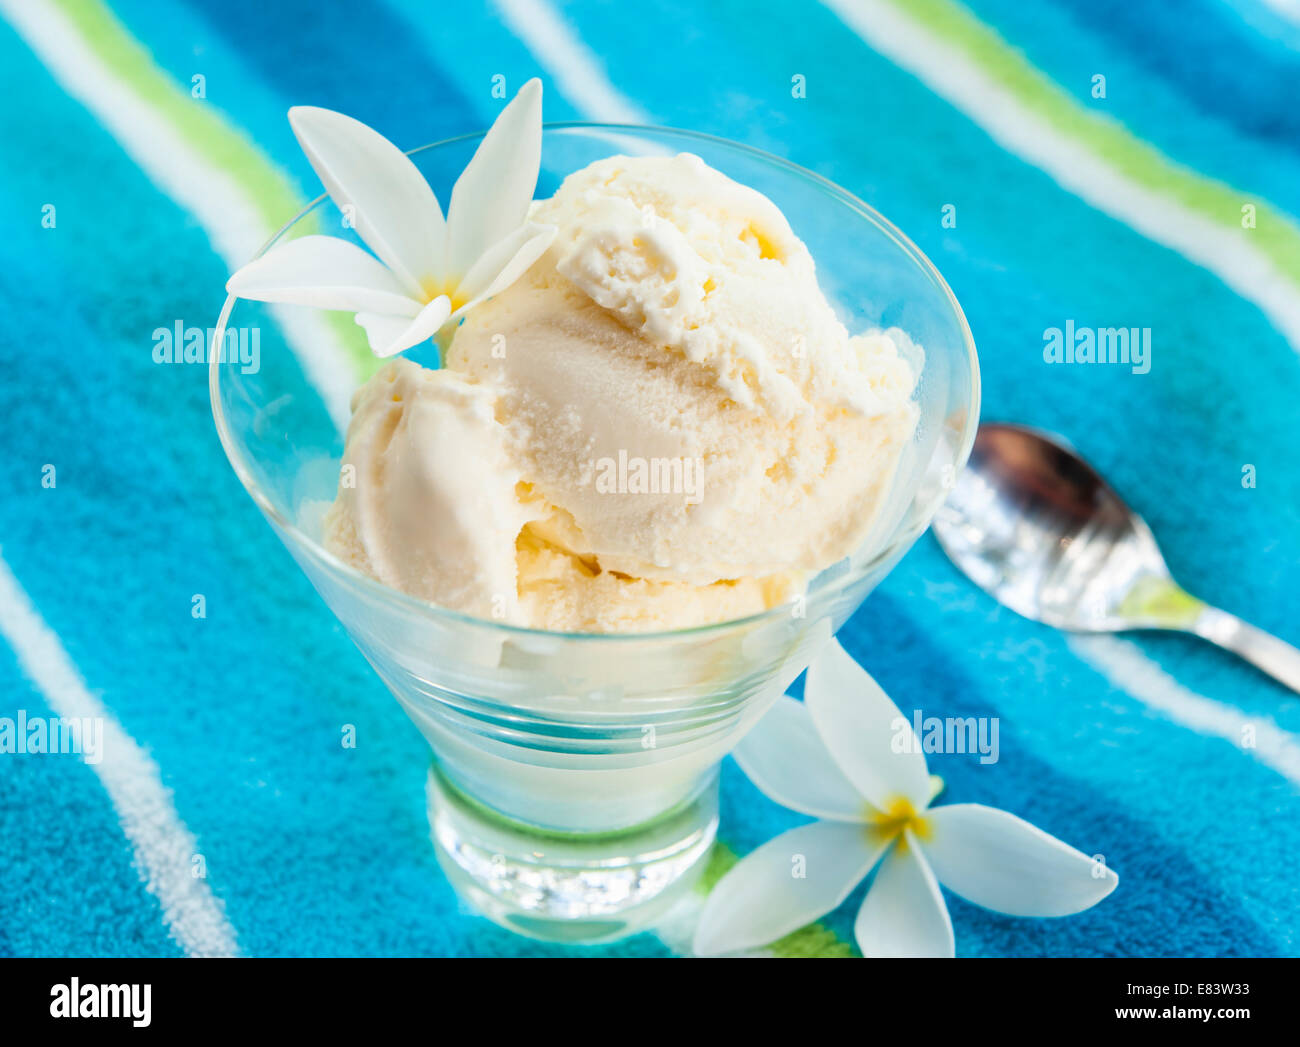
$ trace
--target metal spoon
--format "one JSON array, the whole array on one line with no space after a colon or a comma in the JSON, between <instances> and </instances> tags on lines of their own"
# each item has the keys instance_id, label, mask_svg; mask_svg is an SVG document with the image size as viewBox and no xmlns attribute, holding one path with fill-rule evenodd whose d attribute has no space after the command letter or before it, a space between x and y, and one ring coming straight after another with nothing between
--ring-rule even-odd
<instances>
[{"instance_id":1,"label":"metal spoon","mask_svg":"<svg viewBox=\"0 0 1300 1047\"><path fill-rule=\"evenodd\" d=\"M943 549L959 568L995 599L1023 616L1064 630L1109 632L1132 629L1164 629L1194 633L1242 657L1293 690L1300 692L1300 650L1224 611L1211 607L1182 590L1173 580L1149 528L1084 460L1059 438L1029 428L1003 424L981 425L968 464L931 525Z\"/></svg>"}]
</instances>

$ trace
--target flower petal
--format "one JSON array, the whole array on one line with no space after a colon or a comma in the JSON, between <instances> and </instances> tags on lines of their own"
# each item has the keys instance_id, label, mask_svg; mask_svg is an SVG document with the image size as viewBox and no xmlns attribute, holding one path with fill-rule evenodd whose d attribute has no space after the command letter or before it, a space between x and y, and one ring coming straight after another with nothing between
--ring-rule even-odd
<instances>
[{"instance_id":1,"label":"flower petal","mask_svg":"<svg viewBox=\"0 0 1300 1047\"><path fill-rule=\"evenodd\" d=\"M838 641L832 640L809 666L804 697L820 736L840 769L870 803L880 810L891 810L901 796L918 812L926 809L931 797L931 785L922 750L907 720L871 676L849 656Z\"/></svg>"},{"instance_id":2,"label":"flower petal","mask_svg":"<svg viewBox=\"0 0 1300 1047\"><path fill-rule=\"evenodd\" d=\"M885 859L869 891L855 922L855 938L864 957L954 957L955 942L950 918L935 876L909 830Z\"/></svg>"},{"instance_id":3,"label":"flower petal","mask_svg":"<svg viewBox=\"0 0 1300 1047\"><path fill-rule=\"evenodd\" d=\"M448 215L447 238L447 274L450 278L465 277L481 254L525 222L540 169L542 83L535 78L525 83L513 100L502 110L453 188Z\"/></svg>"},{"instance_id":4,"label":"flower petal","mask_svg":"<svg viewBox=\"0 0 1300 1047\"><path fill-rule=\"evenodd\" d=\"M1009 915L1043 917L1070 915L1091 907L1108 895L1118 884L1118 876L1108 867L1010 813L983 805L962 804L934 808L925 814L930 830L922 845L938 879L953 892L974 903Z\"/></svg>"},{"instance_id":5,"label":"flower petal","mask_svg":"<svg viewBox=\"0 0 1300 1047\"><path fill-rule=\"evenodd\" d=\"M400 280L411 295L422 301L442 278L446 228L440 206L430 186L411 161L395 145L360 121L328 109L300 106L289 109L289 121L305 153L332 199L352 220L357 233Z\"/></svg>"},{"instance_id":6,"label":"flower petal","mask_svg":"<svg viewBox=\"0 0 1300 1047\"><path fill-rule=\"evenodd\" d=\"M524 274L547 249L558 231L555 226L532 223L526 223L504 237L479 257L457 288L458 296L470 299L455 312L454 317L467 311L480 301L503 291Z\"/></svg>"},{"instance_id":7,"label":"flower petal","mask_svg":"<svg viewBox=\"0 0 1300 1047\"><path fill-rule=\"evenodd\" d=\"M390 316L360 311L356 316L356 322L366 330L371 350L381 358L391 357L433 337L446 321L451 312L449 297L442 295L425 306L414 319L396 319Z\"/></svg>"},{"instance_id":8,"label":"flower petal","mask_svg":"<svg viewBox=\"0 0 1300 1047\"><path fill-rule=\"evenodd\" d=\"M776 940L836 908L878 861L884 847L873 842L860 826L841 822L817 822L782 833L745 857L718 882L705 903L695 935L694 950L697 955L718 955L756 948Z\"/></svg>"},{"instance_id":9,"label":"flower petal","mask_svg":"<svg viewBox=\"0 0 1300 1047\"><path fill-rule=\"evenodd\" d=\"M868 812L868 805L854 785L838 769L818 735L805 703L782 695L738 746L733 755L750 780L769 798L785 807L816 817L840 821L862 822Z\"/></svg>"},{"instance_id":10,"label":"flower petal","mask_svg":"<svg viewBox=\"0 0 1300 1047\"><path fill-rule=\"evenodd\" d=\"M356 245L338 238L312 235L278 245L232 274L226 285L228 293L245 299L313 306L326 309L375 312L393 316L415 317L422 305L408 296L403 286L383 264Z\"/></svg>"},{"instance_id":11,"label":"flower petal","mask_svg":"<svg viewBox=\"0 0 1300 1047\"><path fill-rule=\"evenodd\" d=\"M396 316L360 311L354 316L355 322L365 330L370 349L377 356L384 355L381 351L402 338L411 324L412 320Z\"/></svg>"}]
</instances>

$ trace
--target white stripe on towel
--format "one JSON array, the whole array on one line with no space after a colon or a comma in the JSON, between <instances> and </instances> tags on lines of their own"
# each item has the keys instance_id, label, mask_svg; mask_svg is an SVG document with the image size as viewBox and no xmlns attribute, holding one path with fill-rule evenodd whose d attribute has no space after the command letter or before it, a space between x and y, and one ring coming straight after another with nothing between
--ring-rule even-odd
<instances>
[{"instance_id":1,"label":"white stripe on towel","mask_svg":"<svg viewBox=\"0 0 1300 1047\"><path fill-rule=\"evenodd\" d=\"M273 232L257 214L253 201L236 181L200 157L160 114L108 69L65 16L46 0L0 0L0 10L68 95L85 106L160 191L194 216L214 249L232 271L246 263ZM346 427L356 375L327 320L317 311L290 307L273 307L273 315L309 380L319 393L336 424ZM223 290L213 286L214 321Z\"/></svg>"},{"instance_id":2,"label":"white stripe on towel","mask_svg":"<svg viewBox=\"0 0 1300 1047\"><path fill-rule=\"evenodd\" d=\"M1253 717L1234 707L1208 698L1185 687L1147 656L1132 642L1108 636L1070 636L1069 645L1073 652L1116 686L1174 722L1205 735L1224 739L1243 752L1295 783L1300 785L1300 740L1268 719ZM1253 746L1243 746L1247 726L1253 736Z\"/></svg>"},{"instance_id":3,"label":"white stripe on towel","mask_svg":"<svg viewBox=\"0 0 1300 1047\"><path fill-rule=\"evenodd\" d=\"M1028 107L968 55L930 31L922 22L909 16L896 0L823 0L867 45L909 73L987 132L1004 150L1049 174L1061 187L1150 240L1170 248L1214 274L1236 294L1256 305L1295 349L1300 350L1300 301L1291 282L1266 253L1251 244L1229 214L1216 221L1182 203L1173 195L1153 190L1130 177L1119 164L1093 150L1089 143L1062 132L1047 119Z\"/></svg>"},{"instance_id":4,"label":"white stripe on towel","mask_svg":"<svg viewBox=\"0 0 1300 1047\"><path fill-rule=\"evenodd\" d=\"M538 59L570 102L591 120L614 123L647 124L651 122L647 114L612 84L598 58L546 0L495 0L496 6L510 29Z\"/></svg>"},{"instance_id":5,"label":"white stripe on towel","mask_svg":"<svg viewBox=\"0 0 1300 1047\"><path fill-rule=\"evenodd\" d=\"M147 889L158 899L166 927L184 951L190 956L233 956L239 953L234 930L205 879L193 876L193 858L199 853L197 840L183 823L162 780L159 767L90 691L55 633L47 625L7 565L0 558L0 632L16 653L21 669L44 696L52 712L61 717L96 720L102 723L102 758L91 766L108 794L134 852L135 862Z\"/></svg>"}]
</instances>

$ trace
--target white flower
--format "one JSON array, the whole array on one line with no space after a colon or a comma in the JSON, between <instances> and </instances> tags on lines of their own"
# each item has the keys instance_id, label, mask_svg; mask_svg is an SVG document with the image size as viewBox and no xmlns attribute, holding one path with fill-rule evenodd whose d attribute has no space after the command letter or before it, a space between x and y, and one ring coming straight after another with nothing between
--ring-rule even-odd
<instances>
[{"instance_id":1,"label":"white flower","mask_svg":"<svg viewBox=\"0 0 1300 1047\"><path fill-rule=\"evenodd\" d=\"M1073 914L1095 905L1115 888L1119 880L1111 869L1007 812L972 803L931 808L932 781L911 726L875 681L834 640L808 669L804 703L783 696L734 754L745 772L766 795L782 805L823 820L788 831L750 853L724 876L707 899L695 936L696 954L716 955L758 948L810 923L839 906L875 866L881 865L857 916L854 935L865 957L954 956L954 936L939 884L978 905L1011 915L1047 917Z\"/></svg>"},{"instance_id":2,"label":"white flower","mask_svg":"<svg viewBox=\"0 0 1300 1047\"><path fill-rule=\"evenodd\" d=\"M431 188L410 159L378 132L343 114L315 107L295 107L289 111L291 127L329 194L379 260L347 240L313 234L278 245L234 274L227 283L227 292L243 298L354 311L376 355L388 358L426 340L479 302L509 287L545 252L556 232L554 227L526 221L539 172L541 145L541 83L536 78L526 83L498 117L453 188L446 220Z\"/></svg>"}]
</instances>

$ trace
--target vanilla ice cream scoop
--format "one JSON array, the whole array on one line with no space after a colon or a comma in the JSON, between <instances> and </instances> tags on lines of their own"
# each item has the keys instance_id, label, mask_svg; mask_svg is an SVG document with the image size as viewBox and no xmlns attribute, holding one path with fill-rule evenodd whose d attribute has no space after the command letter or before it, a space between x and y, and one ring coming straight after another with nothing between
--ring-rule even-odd
<instances>
[{"instance_id":1,"label":"vanilla ice cream scoop","mask_svg":"<svg viewBox=\"0 0 1300 1047\"><path fill-rule=\"evenodd\" d=\"M520 476L506 445L506 432L496 421L493 391L450 371L429 369L399 358L383 367L354 397L337 499L325 517L325 541L331 550L391 586L454 610L486 618L517 618L516 539L530 516L516 494Z\"/></svg>"},{"instance_id":2,"label":"vanilla ice cream scoop","mask_svg":"<svg viewBox=\"0 0 1300 1047\"><path fill-rule=\"evenodd\" d=\"M559 229L551 248L511 287L468 313L444 350L444 371L429 371L407 361L381 372L358 395L344 461L355 466L355 490L343 487L326 523L331 549L381 580L456 610L543 628L571 631L628 631L682 627L750 614L789 597L812 575L855 551L870 527L916 424L915 375L900 351L901 332L850 335L820 291L812 259L775 204L686 153L675 157L610 157L569 176L552 199L535 204L531 218Z\"/></svg>"},{"instance_id":3,"label":"vanilla ice cream scoop","mask_svg":"<svg viewBox=\"0 0 1300 1047\"><path fill-rule=\"evenodd\" d=\"M812 258L777 207L763 195L724 176L690 153L668 158L610 157L568 177L555 197L534 206L534 219L560 229L548 259L559 274L629 330L711 372L714 386L737 406L757 409L780 420L819 406L842 406L873 416L894 408L910 395L912 375L904 368L890 372L861 367L847 333L818 287ZM544 280L545 265L533 271Z\"/></svg>"}]
</instances>

